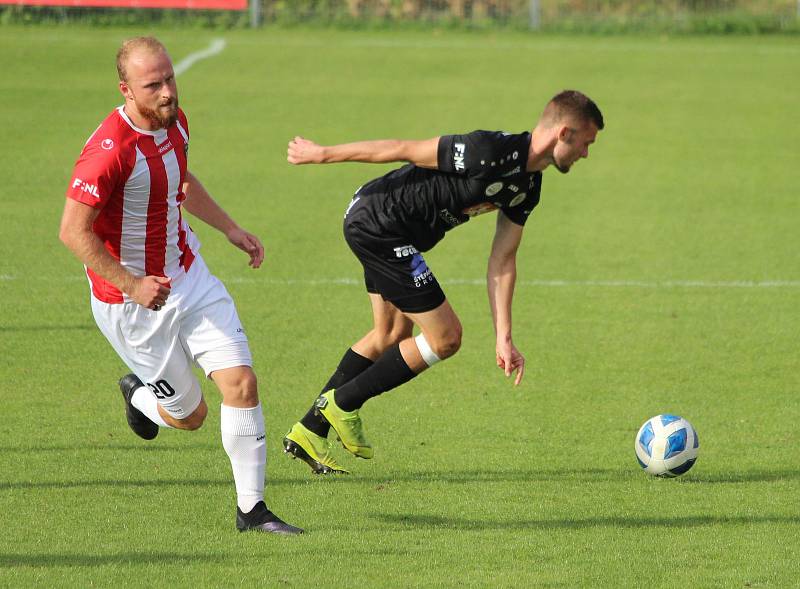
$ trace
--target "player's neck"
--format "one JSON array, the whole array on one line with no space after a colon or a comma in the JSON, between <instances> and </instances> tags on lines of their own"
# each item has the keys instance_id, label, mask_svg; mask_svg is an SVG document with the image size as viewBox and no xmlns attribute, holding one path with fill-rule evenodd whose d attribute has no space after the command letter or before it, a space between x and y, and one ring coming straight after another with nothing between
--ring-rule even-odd
<instances>
[{"instance_id":1,"label":"player's neck","mask_svg":"<svg viewBox=\"0 0 800 589\"><path fill-rule=\"evenodd\" d=\"M550 165L554 163L553 152L557 139L552 133L537 126L531 133L531 139L526 167L527 172L542 171Z\"/></svg>"},{"instance_id":2,"label":"player's neck","mask_svg":"<svg viewBox=\"0 0 800 589\"><path fill-rule=\"evenodd\" d=\"M163 127L154 123L149 119L141 114L135 106L127 102L126 102L123 107L124 112L133 125L140 129L151 132L157 131L163 128Z\"/></svg>"}]
</instances>

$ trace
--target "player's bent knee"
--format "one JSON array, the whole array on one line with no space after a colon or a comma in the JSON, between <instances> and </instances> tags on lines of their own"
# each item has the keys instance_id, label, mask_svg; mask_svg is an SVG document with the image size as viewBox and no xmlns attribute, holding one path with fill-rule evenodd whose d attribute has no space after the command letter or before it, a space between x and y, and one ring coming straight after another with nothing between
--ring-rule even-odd
<instances>
[{"instance_id":1,"label":"player's bent knee","mask_svg":"<svg viewBox=\"0 0 800 589\"><path fill-rule=\"evenodd\" d=\"M439 358L443 360L451 357L457 353L461 346L461 342L460 338L448 338L437 342L433 347L434 351Z\"/></svg>"},{"instance_id":2,"label":"player's bent knee","mask_svg":"<svg viewBox=\"0 0 800 589\"><path fill-rule=\"evenodd\" d=\"M206 418L208 411L207 405L203 402L201 402L192 414L186 418L179 420L175 420L175 424L176 428L184 430L189 430L191 431L199 429L203 424Z\"/></svg>"},{"instance_id":3,"label":"player's bent knee","mask_svg":"<svg viewBox=\"0 0 800 589\"><path fill-rule=\"evenodd\" d=\"M220 390L223 396L223 404L236 407L254 407L258 405L257 378L253 370L249 367L241 367L234 372L228 372L224 375L212 375Z\"/></svg>"},{"instance_id":4,"label":"player's bent knee","mask_svg":"<svg viewBox=\"0 0 800 589\"><path fill-rule=\"evenodd\" d=\"M451 357L457 353L461 346L462 334L462 330L460 324L455 328L451 329L431 343L431 347L434 353L442 360Z\"/></svg>"}]
</instances>

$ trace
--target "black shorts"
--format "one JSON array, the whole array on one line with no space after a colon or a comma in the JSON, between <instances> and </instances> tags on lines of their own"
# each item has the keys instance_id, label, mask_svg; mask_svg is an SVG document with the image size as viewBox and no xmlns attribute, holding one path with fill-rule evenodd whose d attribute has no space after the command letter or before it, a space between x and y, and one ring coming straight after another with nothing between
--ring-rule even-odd
<instances>
[{"instance_id":1,"label":"black shorts","mask_svg":"<svg viewBox=\"0 0 800 589\"><path fill-rule=\"evenodd\" d=\"M409 313L419 313L433 310L444 302L445 296L439 284L423 258L400 228L388 229L380 224L375 213L364 201L367 197L350 204L344 222L344 236L349 246L363 266L366 288L369 293L378 294L402 311Z\"/></svg>"}]
</instances>

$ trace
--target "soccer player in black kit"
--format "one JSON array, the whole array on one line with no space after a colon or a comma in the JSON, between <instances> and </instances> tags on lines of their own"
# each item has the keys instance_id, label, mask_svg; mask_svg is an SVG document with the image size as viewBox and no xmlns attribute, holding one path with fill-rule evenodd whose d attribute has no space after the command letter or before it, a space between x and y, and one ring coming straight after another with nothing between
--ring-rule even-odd
<instances>
[{"instance_id":1,"label":"soccer player in black kit","mask_svg":"<svg viewBox=\"0 0 800 589\"><path fill-rule=\"evenodd\" d=\"M285 452L306 462L318 474L348 472L334 460L328 436L331 425L346 449L357 457L372 459L374 451L365 436L359 410L366 400L403 384L437 362L458 352L463 328L422 255L443 238L445 233L476 215L499 209L487 272L488 295L496 334L496 364L509 376L516 372L515 385L519 385L524 373L524 358L514 345L511 336L511 307L516 274L516 254L527 218L539 202L543 170L552 165L565 174L579 158L588 157L588 149L605 123L597 105L581 92L567 90L550 99L533 131L517 134L483 131L437 137L421 141L384 140L322 146L298 136L288 144L288 161L293 164L330 163L352 161L376 163L399 162L410 163L358 188L345 213L344 237L363 267L366 287L372 305L374 327L346 351L338 367L306 415L284 437ZM422 332L413 338L413 325Z\"/></svg>"}]
</instances>

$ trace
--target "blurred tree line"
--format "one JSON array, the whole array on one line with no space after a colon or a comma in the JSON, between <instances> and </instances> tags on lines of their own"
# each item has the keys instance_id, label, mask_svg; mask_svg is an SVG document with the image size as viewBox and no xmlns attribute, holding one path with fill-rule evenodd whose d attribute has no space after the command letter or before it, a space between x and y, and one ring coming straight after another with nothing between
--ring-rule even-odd
<instances>
[{"instance_id":1,"label":"blurred tree line","mask_svg":"<svg viewBox=\"0 0 800 589\"><path fill-rule=\"evenodd\" d=\"M278 26L313 25L353 28L422 27L442 27L487 29L496 27L566 33L573 32L607 34L634 32L705 34L754 34L777 33L800 34L800 0L250 0L255 2L260 23ZM254 21L253 12L139 9L131 8L83 8L67 6L50 6L0 5L0 23L20 23L24 24L78 22L99 26L136 25L194 26L217 28L234 28L250 26Z\"/></svg>"}]
</instances>

